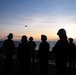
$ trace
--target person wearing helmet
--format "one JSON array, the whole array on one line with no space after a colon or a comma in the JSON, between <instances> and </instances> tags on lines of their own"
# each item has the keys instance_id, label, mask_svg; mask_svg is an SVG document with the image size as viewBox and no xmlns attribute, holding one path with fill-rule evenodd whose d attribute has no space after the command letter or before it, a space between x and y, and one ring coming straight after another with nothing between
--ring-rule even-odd
<instances>
[{"instance_id":1,"label":"person wearing helmet","mask_svg":"<svg viewBox=\"0 0 76 75\"><path fill-rule=\"evenodd\" d=\"M74 61L75 57L75 53L76 47L73 41L75 40L72 38L67 39L69 40L69 48L68 52L69 62L69 68L75 68L75 59Z\"/></svg>"},{"instance_id":2,"label":"person wearing helmet","mask_svg":"<svg viewBox=\"0 0 76 75\"><path fill-rule=\"evenodd\" d=\"M69 44L67 39L66 30L62 28L58 30L57 34L59 37L59 39L56 43L52 49L52 50L55 54L56 58L56 63L57 75L67 75L67 54L68 46Z\"/></svg>"},{"instance_id":3,"label":"person wearing helmet","mask_svg":"<svg viewBox=\"0 0 76 75\"><path fill-rule=\"evenodd\" d=\"M30 60L30 54L29 47L27 42L28 40L27 41L27 36L25 35L23 35L21 39L21 42L18 47L17 56L17 60L19 61L20 65L20 75L24 75L24 74L28 75L29 74L29 70Z\"/></svg>"},{"instance_id":4,"label":"person wearing helmet","mask_svg":"<svg viewBox=\"0 0 76 75\"><path fill-rule=\"evenodd\" d=\"M34 40L32 36L29 38L29 39L28 43L30 51L30 55L33 62L33 67L35 64L35 51L36 43L32 40Z\"/></svg>"},{"instance_id":5,"label":"person wearing helmet","mask_svg":"<svg viewBox=\"0 0 76 75\"><path fill-rule=\"evenodd\" d=\"M48 75L48 59L49 47L50 47L48 42L47 41L47 36L45 35L41 35L41 41L42 41L39 46L38 56L39 60L40 69L41 75Z\"/></svg>"},{"instance_id":6,"label":"person wearing helmet","mask_svg":"<svg viewBox=\"0 0 76 75\"><path fill-rule=\"evenodd\" d=\"M9 39L12 39L13 38L13 34L12 33L8 33L10 34L6 37Z\"/></svg>"},{"instance_id":7,"label":"person wearing helmet","mask_svg":"<svg viewBox=\"0 0 76 75\"><path fill-rule=\"evenodd\" d=\"M13 39L13 34L12 33L8 33L10 34L6 37L9 38L5 40L3 45L4 51L4 55L5 53L6 59L4 68L4 72L5 71L8 69L6 68L9 67L8 72L9 74L11 72L12 64L12 60L13 54L12 53L15 47L15 45L12 39ZM10 66L8 66L8 65L9 65ZM6 73L7 72L5 72L5 73Z\"/></svg>"},{"instance_id":8,"label":"person wearing helmet","mask_svg":"<svg viewBox=\"0 0 76 75\"><path fill-rule=\"evenodd\" d=\"M59 35L60 40L67 40L66 32L65 29L61 28L63 29L59 29L57 33L58 37Z\"/></svg>"}]
</instances>

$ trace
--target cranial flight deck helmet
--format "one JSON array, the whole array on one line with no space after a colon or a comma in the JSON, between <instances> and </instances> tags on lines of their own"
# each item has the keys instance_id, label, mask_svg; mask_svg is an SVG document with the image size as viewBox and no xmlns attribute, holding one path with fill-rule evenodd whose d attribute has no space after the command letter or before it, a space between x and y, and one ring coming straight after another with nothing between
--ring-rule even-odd
<instances>
[{"instance_id":1,"label":"cranial flight deck helmet","mask_svg":"<svg viewBox=\"0 0 76 75\"><path fill-rule=\"evenodd\" d=\"M27 42L27 36L25 35L23 35L21 41L23 42Z\"/></svg>"},{"instance_id":2,"label":"cranial flight deck helmet","mask_svg":"<svg viewBox=\"0 0 76 75\"><path fill-rule=\"evenodd\" d=\"M66 35L66 30L62 28L63 29L60 29L58 30L57 35Z\"/></svg>"},{"instance_id":3,"label":"cranial flight deck helmet","mask_svg":"<svg viewBox=\"0 0 76 75\"><path fill-rule=\"evenodd\" d=\"M71 42L75 40L73 38L69 38L70 43Z\"/></svg>"},{"instance_id":4,"label":"cranial flight deck helmet","mask_svg":"<svg viewBox=\"0 0 76 75\"><path fill-rule=\"evenodd\" d=\"M12 39L13 37L13 33L9 33L9 36L8 34L7 38Z\"/></svg>"},{"instance_id":5,"label":"cranial flight deck helmet","mask_svg":"<svg viewBox=\"0 0 76 75\"><path fill-rule=\"evenodd\" d=\"M42 34L41 36L41 40L46 41L47 40L47 36Z\"/></svg>"}]
</instances>

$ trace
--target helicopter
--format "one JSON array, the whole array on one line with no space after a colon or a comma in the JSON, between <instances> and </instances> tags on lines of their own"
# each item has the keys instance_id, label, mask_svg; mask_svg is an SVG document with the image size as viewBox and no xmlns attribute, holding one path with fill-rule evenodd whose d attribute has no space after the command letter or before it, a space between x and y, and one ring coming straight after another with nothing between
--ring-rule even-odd
<instances>
[{"instance_id":1,"label":"helicopter","mask_svg":"<svg viewBox=\"0 0 76 75\"><path fill-rule=\"evenodd\" d=\"M27 25L24 26L27 27Z\"/></svg>"}]
</instances>

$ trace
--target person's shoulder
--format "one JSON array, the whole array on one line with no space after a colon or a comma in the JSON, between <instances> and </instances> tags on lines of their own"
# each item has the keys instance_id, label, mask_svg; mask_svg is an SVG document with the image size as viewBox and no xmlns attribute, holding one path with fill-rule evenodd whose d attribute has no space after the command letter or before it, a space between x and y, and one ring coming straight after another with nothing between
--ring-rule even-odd
<instances>
[{"instance_id":1,"label":"person's shoulder","mask_svg":"<svg viewBox=\"0 0 76 75\"><path fill-rule=\"evenodd\" d=\"M49 43L47 42L45 43L49 45Z\"/></svg>"},{"instance_id":2,"label":"person's shoulder","mask_svg":"<svg viewBox=\"0 0 76 75\"><path fill-rule=\"evenodd\" d=\"M57 42L56 40L55 46L61 45L62 43L61 39L60 41L59 39Z\"/></svg>"},{"instance_id":3,"label":"person's shoulder","mask_svg":"<svg viewBox=\"0 0 76 75\"><path fill-rule=\"evenodd\" d=\"M5 42L3 43L8 43L10 41L7 39L3 41Z\"/></svg>"},{"instance_id":4,"label":"person's shoulder","mask_svg":"<svg viewBox=\"0 0 76 75\"><path fill-rule=\"evenodd\" d=\"M10 41L14 43L13 39L12 41L11 39Z\"/></svg>"},{"instance_id":5,"label":"person's shoulder","mask_svg":"<svg viewBox=\"0 0 76 75\"><path fill-rule=\"evenodd\" d=\"M61 41L62 40L57 40L56 43L60 43Z\"/></svg>"},{"instance_id":6,"label":"person's shoulder","mask_svg":"<svg viewBox=\"0 0 76 75\"><path fill-rule=\"evenodd\" d=\"M28 41L27 44L29 44L33 43L33 41Z\"/></svg>"},{"instance_id":7,"label":"person's shoulder","mask_svg":"<svg viewBox=\"0 0 76 75\"><path fill-rule=\"evenodd\" d=\"M69 45L68 39L67 41L66 39L66 44Z\"/></svg>"},{"instance_id":8,"label":"person's shoulder","mask_svg":"<svg viewBox=\"0 0 76 75\"><path fill-rule=\"evenodd\" d=\"M31 41L35 44L36 44L35 41Z\"/></svg>"}]
</instances>

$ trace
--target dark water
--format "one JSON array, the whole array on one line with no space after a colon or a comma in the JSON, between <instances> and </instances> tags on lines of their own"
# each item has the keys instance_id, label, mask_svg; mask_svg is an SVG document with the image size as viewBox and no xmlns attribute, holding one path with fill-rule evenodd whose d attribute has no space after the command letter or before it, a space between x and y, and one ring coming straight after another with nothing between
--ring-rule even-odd
<instances>
[{"instance_id":1,"label":"dark water","mask_svg":"<svg viewBox=\"0 0 76 75\"><path fill-rule=\"evenodd\" d=\"M55 41L48 41L48 42L50 45L50 52L52 48L55 44L57 42ZM36 45L37 45L36 50L38 50L39 46L39 45L41 41L35 41ZM21 41L14 41L16 47L18 47L19 43L21 43ZM0 47L3 45L4 41L0 41Z\"/></svg>"}]
</instances>

